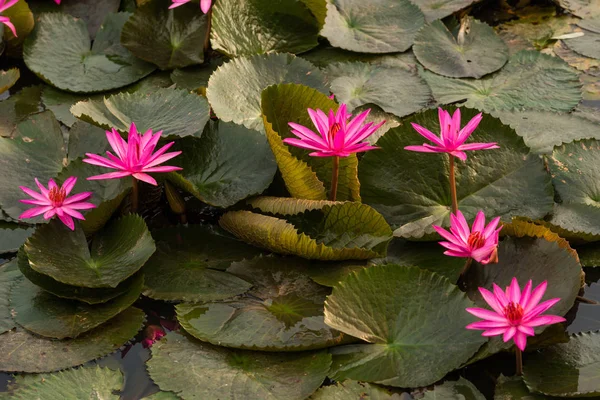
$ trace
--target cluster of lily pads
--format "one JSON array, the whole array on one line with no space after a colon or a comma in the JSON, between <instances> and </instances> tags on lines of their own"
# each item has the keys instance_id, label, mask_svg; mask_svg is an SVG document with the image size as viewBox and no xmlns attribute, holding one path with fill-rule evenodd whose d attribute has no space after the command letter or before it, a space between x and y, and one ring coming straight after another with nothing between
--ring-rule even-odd
<instances>
[{"instance_id":1,"label":"cluster of lily pads","mask_svg":"<svg viewBox=\"0 0 600 400\"><path fill-rule=\"evenodd\" d=\"M583 267L600 267L600 111L593 107L600 91L600 4L595 0L567 0L524 7L494 1L366 0L0 0L0 25L3 29L0 85L0 255L0 370L14 376L2 398L113 398L128 398L123 373L95 361L138 341L151 350L146 370L160 392L140 394L155 399L396 399L402 391L421 398L505 399L600 396L600 317L583 330L571 323L581 306L598 307L590 296ZM504 353L516 353L517 364L501 365L490 391L469 381L469 372ZM174 308L174 317L156 319L160 303Z\"/></svg>"}]
</instances>

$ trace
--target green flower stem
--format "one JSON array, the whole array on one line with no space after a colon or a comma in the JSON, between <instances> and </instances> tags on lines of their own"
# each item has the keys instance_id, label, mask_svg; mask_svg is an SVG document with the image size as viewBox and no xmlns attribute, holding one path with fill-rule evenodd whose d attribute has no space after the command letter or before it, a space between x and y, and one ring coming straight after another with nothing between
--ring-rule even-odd
<instances>
[{"instance_id":1,"label":"green flower stem","mask_svg":"<svg viewBox=\"0 0 600 400\"><path fill-rule=\"evenodd\" d=\"M518 376L522 376L523 372L522 353L520 349L518 348L516 348L516 375Z\"/></svg>"},{"instance_id":2,"label":"green flower stem","mask_svg":"<svg viewBox=\"0 0 600 400\"><path fill-rule=\"evenodd\" d=\"M455 215L458 210L458 206L456 186L455 167L455 158L452 154L448 154L449 158L449 173L450 189L452 200L452 211Z\"/></svg>"},{"instance_id":3,"label":"green flower stem","mask_svg":"<svg viewBox=\"0 0 600 400\"><path fill-rule=\"evenodd\" d=\"M330 200L332 201L336 201L337 191L338 185L339 167L340 159L339 161L339 156L334 156L333 158L332 177L331 181Z\"/></svg>"},{"instance_id":4,"label":"green flower stem","mask_svg":"<svg viewBox=\"0 0 600 400\"><path fill-rule=\"evenodd\" d=\"M137 179L132 176L132 182L131 203L131 209L132 213L137 213L139 201L139 184L137 180Z\"/></svg>"},{"instance_id":5,"label":"green flower stem","mask_svg":"<svg viewBox=\"0 0 600 400\"><path fill-rule=\"evenodd\" d=\"M207 29L204 44L204 51L205 55L206 55L210 47L210 36L212 24L212 6L206 15L207 19Z\"/></svg>"}]
</instances>

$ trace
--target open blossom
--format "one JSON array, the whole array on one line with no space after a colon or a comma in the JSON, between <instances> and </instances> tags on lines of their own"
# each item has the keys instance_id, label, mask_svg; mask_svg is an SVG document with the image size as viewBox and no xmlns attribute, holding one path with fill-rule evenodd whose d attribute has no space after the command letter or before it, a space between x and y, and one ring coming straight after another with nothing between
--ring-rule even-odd
<instances>
[{"instance_id":1,"label":"open blossom","mask_svg":"<svg viewBox=\"0 0 600 400\"><path fill-rule=\"evenodd\" d=\"M458 210L456 215L450 214L450 220L451 224L449 232L441 227L433 225L433 228L446 240L439 243L448 250L443 253L449 256L471 258L482 264L497 263L497 250L499 238L499 233L502 227L497 228L501 217L493 218L486 227L485 224L485 216L482 210L478 212L471 228L469 226L463 214Z\"/></svg>"},{"instance_id":2,"label":"open blossom","mask_svg":"<svg viewBox=\"0 0 600 400\"><path fill-rule=\"evenodd\" d=\"M92 192L83 192L67 198L77 181L77 177L70 177L64 181L63 185L59 187L54 180L50 179L47 188L36 179L34 179L40 191L40 193L24 186L19 187L33 199L19 200L23 203L37 206L26 211L20 215L20 219L32 218L42 214L46 221L55 215L68 227L74 231L74 223L73 218L84 220L84 216L76 210L82 210L95 208L95 205L86 201L92 196Z\"/></svg>"},{"instance_id":3,"label":"open blossom","mask_svg":"<svg viewBox=\"0 0 600 400\"><path fill-rule=\"evenodd\" d=\"M417 124L412 123L413 128L422 136L433 143L434 145L424 143L422 146L408 146L404 149L419 152L438 153L448 153L464 161L467 157L465 151L476 150L483 150L499 148L498 143L472 143L464 144L477 127L482 119L482 113L478 114L469 121L465 127L461 129L461 118L460 109L456 109L452 117L448 112L438 107L440 127L441 132L439 137L425 128Z\"/></svg>"},{"instance_id":4,"label":"open blossom","mask_svg":"<svg viewBox=\"0 0 600 400\"><path fill-rule=\"evenodd\" d=\"M139 134L134 123L132 123L129 130L128 141L123 140L120 134L113 127L112 131L107 131L106 135L109 143L116 155L114 155L109 151L106 152L108 159L95 154L86 153L87 158L82 161L90 164L95 165L118 170L118 171L86 178L90 180L113 179L129 176L156 186L157 184L156 180L147 173L164 172L169 172L183 169L175 166L158 166L161 164L181 154L181 151L167 153L166 151L175 143L171 142L154 152L155 148L160 138L162 131L153 134L152 130L148 130L143 136Z\"/></svg>"},{"instance_id":5,"label":"open blossom","mask_svg":"<svg viewBox=\"0 0 600 400\"><path fill-rule=\"evenodd\" d=\"M0 0L0 14L17 3L19 1L17 0ZM11 31L16 38L17 34L15 26L10 22L10 18L3 16L0 15L0 23L1 23L7 26Z\"/></svg>"},{"instance_id":6,"label":"open blossom","mask_svg":"<svg viewBox=\"0 0 600 400\"><path fill-rule=\"evenodd\" d=\"M540 303L547 287L547 281L543 282L532 290L532 280L528 281L522 292L516 278L514 278L504 292L498 285L493 284L493 293L483 288L478 288L481 294L493 311L480 308L467 308L466 311L484 320L467 325L466 329L483 330L482 336L492 336L503 335L503 342L513 339L516 345L522 352L526 348L527 336L535 336L534 327L559 323L565 321L563 317L552 315L540 315L559 302L560 298L551 299Z\"/></svg>"},{"instance_id":7,"label":"open blossom","mask_svg":"<svg viewBox=\"0 0 600 400\"><path fill-rule=\"evenodd\" d=\"M210 9L212 4L212 0L200 0L200 5L202 12L206 14ZM169 7L170 9L178 7L191 1L193 0L172 0L173 4Z\"/></svg>"},{"instance_id":8,"label":"open blossom","mask_svg":"<svg viewBox=\"0 0 600 400\"><path fill-rule=\"evenodd\" d=\"M370 108L352 119L352 114L347 113L347 108L346 104L341 104L337 112L330 110L328 116L321 110L308 109L309 115L319 134L304 126L292 122L288 123L297 138L287 138L282 141L287 144L311 150L310 156L325 157L337 156L346 157L353 153L362 152L378 148L363 141L383 125L385 120L375 126L373 123L363 124L370 112Z\"/></svg>"}]
</instances>

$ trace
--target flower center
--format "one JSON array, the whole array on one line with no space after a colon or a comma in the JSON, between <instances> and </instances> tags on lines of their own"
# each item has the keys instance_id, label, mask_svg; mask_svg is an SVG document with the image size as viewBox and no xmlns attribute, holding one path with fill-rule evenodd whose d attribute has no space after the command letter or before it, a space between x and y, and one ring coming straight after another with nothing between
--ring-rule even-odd
<instances>
[{"instance_id":1,"label":"flower center","mask_svg":"<svg viewBox=\"0 0 600 400\"><path fill-rule=\"evenodd\" d=\"M331 140L335 139L336 134L338 133L341 128L341 125L338 123L334 123L330 128L328 134L328 135L330 139Z\"/></svg>"},{"instance_id":2,"label":"flower center","mask_svg":"<svg viewBox=\"0 0 600 400\"><path fill-rule=\"evenodd\" d=\"M56 187L54 187L49 190L48 197L52 202L55 207L61 206L66 197L66 193L64 189Z\"/></svg>"},{"instance_id":3,"label":"flower center","mask_svg":"<svg viewBox=\"0 0 600 400\"><path fill-rule=\"evenodd\" d=\"M476 232L472 232L469 236L467 242L471 249L478 249L484 246L485 242L485 238L481 232L477 231Z\"/></svg>"},{"instance_id":4,"label":"flower center","mask_svg":"<svg viewBox=\"0 0 600 400\"><path fill-rule=\"evenodd\" d=\"M522 318L524 313L524 311L521 305L517 303L511 302L507 304L507 305L504 309L504 313L505 317L512 323L515 324L519 322Z\"/></svg>"}]
</instances>

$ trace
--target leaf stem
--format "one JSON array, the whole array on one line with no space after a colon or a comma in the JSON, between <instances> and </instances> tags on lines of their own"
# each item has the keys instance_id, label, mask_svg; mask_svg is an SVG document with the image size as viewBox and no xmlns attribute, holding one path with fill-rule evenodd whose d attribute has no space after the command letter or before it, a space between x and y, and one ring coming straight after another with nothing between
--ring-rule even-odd
<instances>
[{"instance_id":1,"label":"leaf stem","mask_svg":"<svg viewBox=\"0 0 600 400\"><path fill-rule=\"evenodd\" d=\"M465 277L472 264L473 259L472 258L468 258L460 274L458 279L457 284L458 285L462 287L466 290L466 282Z\"/></svg>"},{"instance_id":2,"label":"leaf stem","mask_svg":"<svg viewBox=\"0 0 600 400\"><path fill-rule=\"evenodd\" d=\"M332 174L331 184L330 195L330 200L332 201L336 201L338 184L339 169L340 159L339 161L339 156L333 156L333 158L332 163L333 161Z\"/></svg>"},{"instance_id":3,"label":"leaf stem","mask_svg":"<svg viewBox=\"0 0 600 400\"><path fill-rule=\"evenodd\" d=\"M583 297L584 296L576 296L576 300L583 303L589 304L593 304L595 305L599 304L597 301Z\"/></svg>"},{"instance_id":4,"label":"leaf stem","mask_svg":"<svg viewBox=\"0 0 600 400\"><path fill-rule=\"evenodd\" d=\"M449 175L450 191L452 199L452 212L456 215L458 208L457 193L456 188L455 165L455 158L452 154L448 154L449 158Z\"/></svg>"},{"instance_id":5,"label":"leaf stem","mask_svg":"<svg viewBox=\"0 0 600 400\"><path fill-rule=\"evenodd\" d=\"M137 213L138 209L139 197L139 184L137 180L137 179L132 176L132 182L131 203L131 209L132 213Z\"/></svg>"},{"instance_id":6,"label":"leaf stem","mask_svg":"<svg viewBox=\"0 0 600 400\"><path fill-rule=\"evenodd\" d=\"M523 372L522 352L519 348L516 348L516 375L518 376L522 376Z\"/></svg>"},{"instance_id":7,"label":"leaf stem","mask_svg":"<svg viewBox=\"0 0 600 400\"><path fill-rule=\"evenodd\" d=\"M206 57L208 51L210 47L210 36L212 25L212 6L207 13L206 15L207 19L207 29L204 44L204 51Z\"/></svg>"}]
</instances>

